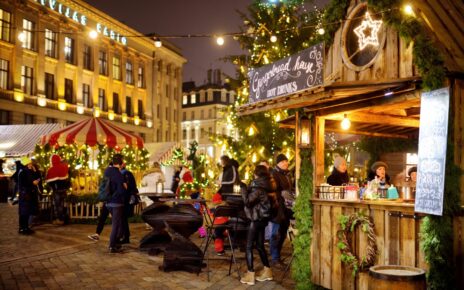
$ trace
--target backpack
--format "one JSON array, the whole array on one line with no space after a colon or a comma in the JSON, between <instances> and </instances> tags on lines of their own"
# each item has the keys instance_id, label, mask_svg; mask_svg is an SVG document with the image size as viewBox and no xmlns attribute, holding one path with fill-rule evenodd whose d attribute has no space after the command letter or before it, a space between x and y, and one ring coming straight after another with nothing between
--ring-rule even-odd
<instances>
[{"instance_id":1,"label":"backpack","mask_svg":"<svg viewBox=\"0 0 464 290\"><path fill-rule=\"evenodd\" d=\"M103 176L103 177L100 182L98 190L98 193L97 200L104 202L111 200L112 196L111 188L111 184L110 180L107 176Z\"/></svg>"}]
</instances>

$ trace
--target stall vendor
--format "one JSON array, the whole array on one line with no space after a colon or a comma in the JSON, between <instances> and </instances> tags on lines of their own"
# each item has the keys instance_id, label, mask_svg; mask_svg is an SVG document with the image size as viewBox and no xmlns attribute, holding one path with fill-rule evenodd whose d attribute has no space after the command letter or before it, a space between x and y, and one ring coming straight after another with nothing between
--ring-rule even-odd
<instances>
[{"instance_id":1,"label":"stall vendor","mask_svg":"<svg viewBox=\"0 0 464 290\"><path fill-rule=\"evenodd\" d=\"M346 161L343 157L339 156L337 156L334 161L334 166L333 170L331 174L327 179L327 183L333 186L340 186L344 184L348 184L349 182L349 177L347 171L347 165Z\"/></svg>"},{"instance_id":2,"label":"stall vendor","mask_svg":"<svg viewBox=\"0 0 464 290\"><path fill-rule=\"evenodd\" d=\"M368 181L370 181L376 178L377 177L379 181L380 184L389 185L390 185L390 177L386 172L388 168L388 166L385 162L381 161L377 161L372 164L371 169L368 176Z\"/></svg>"},{"instance_id":3,"label":"stall vendor","mask_svg":"<svg viewBox=\"0 0 464 290\"><path fill-rule=\"evenodd\" d=\"M416 187L417 175L417 167L415 166L413 167L412 167L408 170L409 182L410 186L412 187Z\"/></svg>"}]
</instances>

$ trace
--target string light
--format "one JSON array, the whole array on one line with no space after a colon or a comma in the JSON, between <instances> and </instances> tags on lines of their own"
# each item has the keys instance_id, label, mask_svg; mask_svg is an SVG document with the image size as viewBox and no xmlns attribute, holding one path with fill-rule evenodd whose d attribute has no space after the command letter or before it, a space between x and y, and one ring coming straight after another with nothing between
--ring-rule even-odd
<instances>
[{"instance_id":1,"label":"string light","mask_svg":"<svg viewBox=\"0 0 464 290\"><path fill-rule=\"evenodd\" d=\"M220 46L222 46L224 43L225 42L223 37L222 36L218 36L216 39L217 44Z\"/></svg>"},{"instance_id":2,"label":"string light","mask_svg":"<svg viewBox=\"0 0 464 290\"><path fill-rule=\"evenodd\" d=\"M270 40L273 44L274 43L277 41L277 37L274 35L273 34L270 38Z\"/></svg>"},{"instance_id":3,"label":"string light","mask_svg":"<svg viewBox=\"0 0 464 290\"><path fill-rule=\"evenodd\" d=\"M377 46L379 45L378 33L382 25L382 20L373 20L367 11L365 15L365 20L363 20L361 24L353 30L358 37L358 41L359 49L362 50L368 45ZM368 34L365 32L368 31Z\"/></svg>"}]
</instances>

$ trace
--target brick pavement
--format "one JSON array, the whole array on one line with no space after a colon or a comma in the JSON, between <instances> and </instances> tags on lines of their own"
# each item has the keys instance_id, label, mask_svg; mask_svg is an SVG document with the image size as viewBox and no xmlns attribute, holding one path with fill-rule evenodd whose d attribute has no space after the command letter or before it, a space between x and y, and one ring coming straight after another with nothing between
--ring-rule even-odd
<instances>
[{"instance_id":1,"label":"brick pavement","mask_svg":"<svg viewBox=\"0 0 464 290\"><path fill-rule=\"evenodd\" d=\"M294 289L294 284L288 272L285 279L281 282L282 272L274 268L274 277L277 281L257 282L255 286L246 286L240 283L236 272L228 276L229 261L210 261L210 281L207 280L206 267L199 275L180 271L166 273L157 269L162 262L162 255L150 256L145 252L140 252L137 247L139 241L147 232L143 224L131 224L131 244L126 246L123 254L109 254L107 250L110 226L106 226L99 242L90 241L86 235L93 233L96 225L69 225L60 227L47 224L36 226L34 235L24 236L17 233L18 224L17 207L0 203L0 289L139 289L216 289L221 290L244 289ZM243 258L245 253L238 253L242 273L246 271L246 264ZM290 257L289 243L285 243L283 257ZM255 257L255 267L259 269L259 259L256 252ZM191 236L195 243L200 244L201 240L195 236ZM213 253L209 257L215 257Z\"/></svg>"}]
</instances>

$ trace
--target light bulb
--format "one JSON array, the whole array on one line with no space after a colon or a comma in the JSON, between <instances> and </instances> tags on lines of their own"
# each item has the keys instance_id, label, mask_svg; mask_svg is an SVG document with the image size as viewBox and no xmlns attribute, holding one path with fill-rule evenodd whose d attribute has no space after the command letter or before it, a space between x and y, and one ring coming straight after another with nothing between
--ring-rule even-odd
<instances>
[{"instance_id":1,"label":"light bulb","mask_svg":"<svg viewBox=\"0 0 464 290\"><path fill-rule=\"evenodd\" d=\"M98 32L94 30L91 30L89 33L89 37L92 39L96 39L98 36Z\"/></svg>"},{"instance_id":2,"label":"light bulb","mask_svg":"<svg viewBox=\"0 0 464 290\"><path fill-rule=\"evenodd\" d=\"M404 13L410 16L414 16L415 14L413 9L411 5L410 4L406 4L403 9Z\"/></svg>"},{"instance_id":3,"label":"light bulb","mask_svg":"<svg viewBox=\"0 0 464 290\"><path fill-rule=\"evenodd\" d=\"M222 46L224 43L224 38L221 36L220 36L216 38L216 41L219 46Z\"/></svg>"},{"instance_id":4,"label":"light bulb","mask_svg":"<svg viewBox=\"0 0 464 290\"><path fill-rule=\"evenodd\" d=\"M270 38L270 40L273 44L274 43L277 41L277 37L274 35L273 34Z\"/></svg>"},{"instance_id":5,"label":"light bulb","mask_svg":"<svg viewBox=\"0 0 464 290\"><path fill-rule=\"evenodd\" d=\"M322 35L326 32L325 31L324 28L319 28L318 31L319 34Z\"/></svg>"},{"instance_id":6,"label":"light bulb","mask_svg":"<svg viewBox=\"0 0 464 290\"><path fill-rule=\"evenodd\" d=\"M162 43L160 39L158 38L156 38L154 42L155 47L159 48L162 47Z\"/></svg>"},{"instance_id":7,"label":"light bulb","mask_svg":"<svg viewBox=\"0 0 464 290\"><path fill-rule=\"evenodd\" d=\"M351 124L350 120L348 119L347 114L345 114L343 119L341 123L341 128L344 130L348 130L350 128Z\"/></svg>"}]
</instances>

